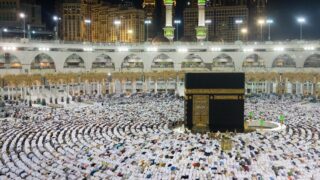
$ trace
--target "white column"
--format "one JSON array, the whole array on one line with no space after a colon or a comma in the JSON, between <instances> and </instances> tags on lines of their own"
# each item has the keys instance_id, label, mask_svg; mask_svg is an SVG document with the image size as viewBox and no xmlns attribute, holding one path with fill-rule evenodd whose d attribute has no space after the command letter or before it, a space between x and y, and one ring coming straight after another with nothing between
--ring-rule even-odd
<instances>
[{"instance_id":1,"label":"white column","mask_svg":"<svg viewBox=\"0 0 320 180\"><path fill-rule=\"evenodd\" d=\"M205 25L205 7L204 5L200 5L199 3L198 8L198 26L200 27L204 27Z\"/></svg>"},{"instance_id":2,"label":"white column","mask_svg":"<svg viewBox=\"0 0 320 180\"><path fill-rule=\"evenodd\" d=\"M135 93L136 93L136 87L137 89L136 84L138 82L135 81L133 82L132 83L132 92Z\"/></svg>"},{"instance_id":3,"label":"white column","mask_svg":"<svg viewBox=\"0 0 320 180\"><path fill-rule=\"evenodd\" d=\"M164 81L166 82L165 87L165 92L168 93L168 80Z\"/></svg>"},{"instance_id":4,"label":"white column","mask_svg":"<svg viewBox=\"0 0 320 180\"><path fill-rule=\"evenodd\" d=\"M126 80L123 84L123 93L126 93Z\"/></svg>"},{"instance_id":5,"label":"white column","mask_svg":"<svg viewBox=\"0 0 320 180\"><path fill-rule=\"evenodd\" d=\"M112 92L115 93L116 91L115 82L116 81L112 82L111 83L113 90Z\"/></svg>"},{"instance_id":6,"label":"white column","mask_svg":"<svg viewBox=\"0 0 320 180\"><path fill-rule=\"evenodd\" d=\"M273 81L273 93L276 93L277 91L278 82L276 82L274 83Z\"/></svg>"},{"instance_id":7,"label":"white column","mask_svg":"<svg viewBox=\"0 0 320 180\"><path fill-rule=\"evenodd\" d=\"M166 3L165 7L166 5L166 27L172 27L172 21L173 23L172 18L172 12L173 6L171 5L167 5Z\"/></svg>"},{"instance_id":8,"label":"white column","mask_svg":"<svg viewBox=\"0 0 320 180\"><path fill-rule=\"evenodd\" d=\"M20 94L22 100L23 97L23 87L20 88Z\"/></svg>"},{"instance_id":9,"label":"white column","mask_svg":"<svg viewBox=\"0 0 320 180\"><path fill-rule=\"evenodd\" d=\"M158 90L157 79L154 84L154 92L157 93L158 92L157 88Z\"/></svg>"}]
</instances>

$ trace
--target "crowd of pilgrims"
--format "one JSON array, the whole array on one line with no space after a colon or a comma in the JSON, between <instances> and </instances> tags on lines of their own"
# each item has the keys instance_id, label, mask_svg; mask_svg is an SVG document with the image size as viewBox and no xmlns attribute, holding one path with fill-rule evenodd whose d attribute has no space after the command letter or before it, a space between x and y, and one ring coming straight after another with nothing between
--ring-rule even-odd
<instances>
[{"instance_id":1,"label":"crowd of pilgrims","mask_svg":"<svg viewBox=\"0 0 320 180\"><path fill-rule=\"evenodd\" d=\"M8 117L0 121L0 179L134 179L188 179L192 180L217 179L319 179L320 175L320 104L305 104L298 98L281 98L269 95L264 97L254 98L248 98L245 104L246 114L253 112L253 119L263 118L267 121L278 121L279 114L285 114L286 129L281 131L241 133L232 135L233 149L224 152L218 139L214 139L207 134L180 133L172 130L170 126L175 123L183 121L184 109L184 99L169 95L137 94L130 96L87 97L94 104L72 103L65 108L31 107L23 103L7 104Z\"/></svg>"}]
</instances>

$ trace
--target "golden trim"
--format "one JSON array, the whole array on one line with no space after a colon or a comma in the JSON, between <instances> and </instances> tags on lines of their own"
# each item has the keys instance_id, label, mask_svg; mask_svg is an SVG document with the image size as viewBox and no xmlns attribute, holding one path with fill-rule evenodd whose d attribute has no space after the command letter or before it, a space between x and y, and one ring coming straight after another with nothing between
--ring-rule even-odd
<instances>
[{"instance_id":1,"label":"golden trim","mask_svg":"<svg viewBox=\"0 0 320 180\"><path fill-rule=\"evenodd\" d=\"M214 100L239 100L239 96L232 95L234 96L230 95L215 95L214 98Z\"/></svg>"},{"instance_id":2,"label":"golden trim","mask_svg":"<svg viewBox=\"0 0 320 180\"><path fill-rule=\"evenodd\" d=\"M185 94L244 94L245 92L245 90L243 89L185 89Z\"/></svg>"}]
</instances>

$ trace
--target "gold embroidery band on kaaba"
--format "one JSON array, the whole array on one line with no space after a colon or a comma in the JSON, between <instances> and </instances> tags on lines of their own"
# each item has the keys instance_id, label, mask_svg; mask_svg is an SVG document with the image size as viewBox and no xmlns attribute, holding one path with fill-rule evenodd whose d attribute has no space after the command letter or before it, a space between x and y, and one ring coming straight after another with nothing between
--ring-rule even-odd
<instances>
[{"instance_id":1,"label":"gold embroidery band on kaaba","mask_svg":"<svg viewBox=\"0 0 320 180\"><path fill-rule=\"evenodd\" d=\"M215 95L214 98L214 100L240 100L243 98L241 96L235 95Z\"/></svg>"},{"instance_id":2,"label":"gold embroidery band on kaaba","mask_svg":"<svg viewBox=\"0 0 320 180\"><path fill-rule=\"evenodd\" d=\"M243 89L185 89L185 94L244 94L245 92L245 90Z\"/></svg>"}]
</instances>

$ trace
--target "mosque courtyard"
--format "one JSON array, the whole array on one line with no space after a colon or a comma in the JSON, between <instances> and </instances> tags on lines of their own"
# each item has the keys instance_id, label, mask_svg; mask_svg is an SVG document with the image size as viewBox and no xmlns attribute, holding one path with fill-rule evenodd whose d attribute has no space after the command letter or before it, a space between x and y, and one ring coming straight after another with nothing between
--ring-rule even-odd
<instances>
[{"instance_id":1,"label":"mosque courtyard","mask_svg":"<svg viewBox=\"0 0 320 180\"><path fill-rule=\"evenodd\" d=\"M278 117L281 112L285 115L286 129L281 131L261 132L254 132L243 134L231 134L233 145L231 151L223 151L219 140L214 139L207 134L177 133L169 127L183 120L183 99L168 95L137 94L130 97L121 97L117 96L100 98L90 97L93 104L75 103L68 107L55 109L47 107L29 107L23 103L8 105L9 118L0 120L0 179L165 179L292 179L316 179L320 177L320 105L316 103L305 103L299 98L280 98L270 95L257 98L247 98L245 104L246 114L253 112L253 119L264 118L268 121L278 122Z\"/></svg>"}]
</instances>

